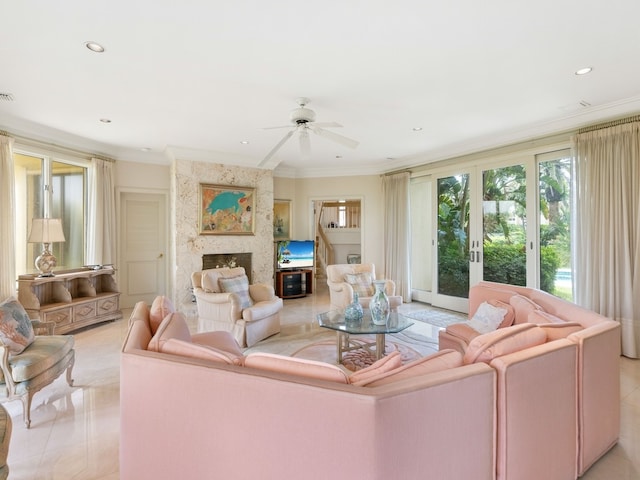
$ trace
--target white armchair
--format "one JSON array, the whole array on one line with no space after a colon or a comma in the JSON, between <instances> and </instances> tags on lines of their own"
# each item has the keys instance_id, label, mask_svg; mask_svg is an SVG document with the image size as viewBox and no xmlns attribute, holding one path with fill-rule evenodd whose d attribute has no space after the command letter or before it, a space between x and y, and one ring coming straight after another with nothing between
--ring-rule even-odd
<instances>
[{"instance_id":1,"label":"white armchair","mask_svg":"<svg viewBox=\"0 0 640 480\"><path fill-rule=\"evenodd\" d=\"M191 278L197 304L198 318L198 332L223 330L231 332L241 347L250 347L259 341L276 333L280 332L280 313L283 307L283 300L276 296L273 285L263 284L257 284L249 285L244 268L240 267L232 268L225 267L194 272Z\"/></svg>"},{"instance_id":2,"label":"white armchair","mask_svg":"<svg viewBox=\"0 0 640 480\"><path fill-rule=\"evenodd\" d=\"M354 286L362 288L364 284L369 283L369 294L366 296L362 290L359 294L359 302L364 308L368 308L373 292L373 287L372 282L376 280L375 267L373 263L366 263L362 264L344 264L328 265L326 271L330 297L330 310L342 310L353 301ZM385 292L388 296L391 310L396 310L403 302L402 296L395 296L395 281L387 279L385 282Z\"/></svg>"}]
</instances>

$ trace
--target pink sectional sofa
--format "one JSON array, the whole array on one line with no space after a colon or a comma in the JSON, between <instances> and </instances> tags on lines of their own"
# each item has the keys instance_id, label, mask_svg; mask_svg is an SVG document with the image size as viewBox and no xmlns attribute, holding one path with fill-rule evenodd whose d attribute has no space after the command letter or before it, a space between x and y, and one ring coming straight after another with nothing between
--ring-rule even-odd
<instances>
[{"instance_id":1,"label":"pink sectional sofa","mask_svg":"<svg viewBox=\"0 0 640 480\"><path fill-rule=\"evenodd\" d=\"M502 325L496 331L481 335L466 323L453 325L440 332L439 349L454 349L464 354L468 361L470 347L476 348L478 343L489 344L516 331L544 330L548 343L500 356L498 351L488 363L498 371L498 408L497 479L573 478L580 476L617 442L620 430L620 386L619 381L620 327L618 323L540 290L488 282L481 282L469 290L470 320L483 302L502 302L513 307L513 326ZM576 356L572 360L570 354L561 362L545 355L545 349L560 342L575 348ZM536 356L537 367L529 361L526 375L520 362Z\"/></svg>"},{"instance_id":2,"label":"pink sectional sofa","mask_svg":"<svg viewBox=\"0 0 640 480\"><path fill-rule=\"evenodd\" d=\"M153 479L314 479L360 479L419 478L491 480L495 478L496 404L496 371L484 363L462 365L462 355L451 350L411 365L399 366L399 355L385 357L376 369L350 376L334 365L296 359L264 354L253 354L243 357L237 346L226 344L221 331L205 337L186 334L178 314L169 313L159 326L151 320L149 306L140 302L133 311L121 356L121 415L120 478L124 480Z\"/></svg>"}]
</instances>

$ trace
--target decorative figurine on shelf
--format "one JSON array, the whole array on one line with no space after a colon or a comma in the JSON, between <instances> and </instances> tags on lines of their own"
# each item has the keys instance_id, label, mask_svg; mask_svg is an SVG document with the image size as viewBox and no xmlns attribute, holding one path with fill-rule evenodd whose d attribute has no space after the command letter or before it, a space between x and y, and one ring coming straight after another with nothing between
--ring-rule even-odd
<instances>
[{"instance_id":1,"label":"decorative figurine on shelf","mask_svg":"<svg viewBox=\"0 0 640 480\"><path fill-rule=\"evenodd\" d=\"M385 325L389 319L390 309L389 300L384 290L385 286L385 280L378 280L373 282L375 288L375 292L370 302L369 308L371 312L372 322L376 325Z\"/></svg>"},{"instance_id":2,"label":"decorative figurine on shelf","mask_svg":"<svg viewBox=\"0 0 640 480\"><path fill-rule=\"evenodd\" d=\"M352 303L347 306L344 313L345 319L345 323L351 326L357 326L361 324L363 316L363 309L359 302L358 292L354 292L353 297Z\"/></svg>"}]
</instances>

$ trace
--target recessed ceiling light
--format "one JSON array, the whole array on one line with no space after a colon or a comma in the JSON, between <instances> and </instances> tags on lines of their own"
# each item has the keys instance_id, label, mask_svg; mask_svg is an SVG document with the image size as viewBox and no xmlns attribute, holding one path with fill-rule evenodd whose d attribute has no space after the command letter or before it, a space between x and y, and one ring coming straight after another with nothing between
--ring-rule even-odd
<instances>
[{"instance_id":1,"label":"recessed ceiling light","mask_svg":"<svg viewBox=\"0 0 640 480\"><path fill-rule=\"evenodd\" d=\"M395 160L395 158L393 157L386 157L386 160Z\"/></svg>"},{"instance_id":2,"label":"recessed ceiling light","mask_svg":"<svg viewBox=\"0 0 640 480\"><path fill-rule=\"evenodd\" d=\"M103 53L106 49L101 45L96 42L91 41L87 41L86 43L85 41L85 46L90 50L97 53Z\"/></svg>"},{"instance_id":3,"label":"recessed ceiling light","mask_svg":"<svg viewBox=\"0 0 640 480\"><path fill-rule=\"evenodd\" d=\"M143 147L139 149L141 150L139 151L146 152L150 152L151 150L151 148L147 147Z\"/></svg>"},{"instance_id":4,"label":"recessed ceiling light","mask_svg":"<svg viewBox=\"0 0 640 480\"><path fill-rule=\"evenodd\" d=\"M420 131L424 129L421 127L415 127L411 130L418 132L416 131Z\"/></svg>"},{"instance_id":5,"label":"recessed ceiling light","mask_svg":"<svg viewBox=\"0 0 640 480\"><path fill-rule=\"evenodd\" d=\"M100 118L99 122L105 123L107 124L113 122L110 119L106 118Z\"/></svg>"},{"instance_id":6,"label":"recessed ceiling light","mask_svg":"<svg viewBox=\"0 0 640 480\"><path fill-rule=\"evenodd\" d=\"M245 140L240 141L240 143L244 145L250 144L249 143L249 141Z\"/></svg>"},{"instance_id":7,"label":"recessed ceiling light","mask_svg":"<svg viewBox=\"0 0 640 480\"><path fill-rule=\"evenodd\" d=\"M575 75L584 75L589 73L592 72L593 68L591 67L584 67L586 68L582 68L576 71L575 70Z\"/></svg>"},{"instance_id":8,"label":"recessed ceiling light","mask_svg":"<svg viewBox=\"0 0 640 480\"><path fill-rule=\"evenodd\" d=\"M339 159L344 158L340 155L336 155L335 158L337 159Z\"/></svg>"}]
</instances>

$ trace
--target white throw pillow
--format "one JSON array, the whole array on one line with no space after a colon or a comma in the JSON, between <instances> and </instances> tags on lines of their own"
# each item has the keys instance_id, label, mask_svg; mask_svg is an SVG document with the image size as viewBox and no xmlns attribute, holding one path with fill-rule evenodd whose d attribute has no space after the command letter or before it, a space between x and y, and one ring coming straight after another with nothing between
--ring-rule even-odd
<instances>
[{"instance_id":1,"label":"white throw pillow","mask_svg":"<svg viewBox=\"0 0 640 480\"><path fill-rule=\"evenodd\" d=\"M482 302L472 318L469 322L470 327L482 334L494 331L498 328L507 313L506 309L493 306L486 302Z\"/></svg>"}]
</instances>

